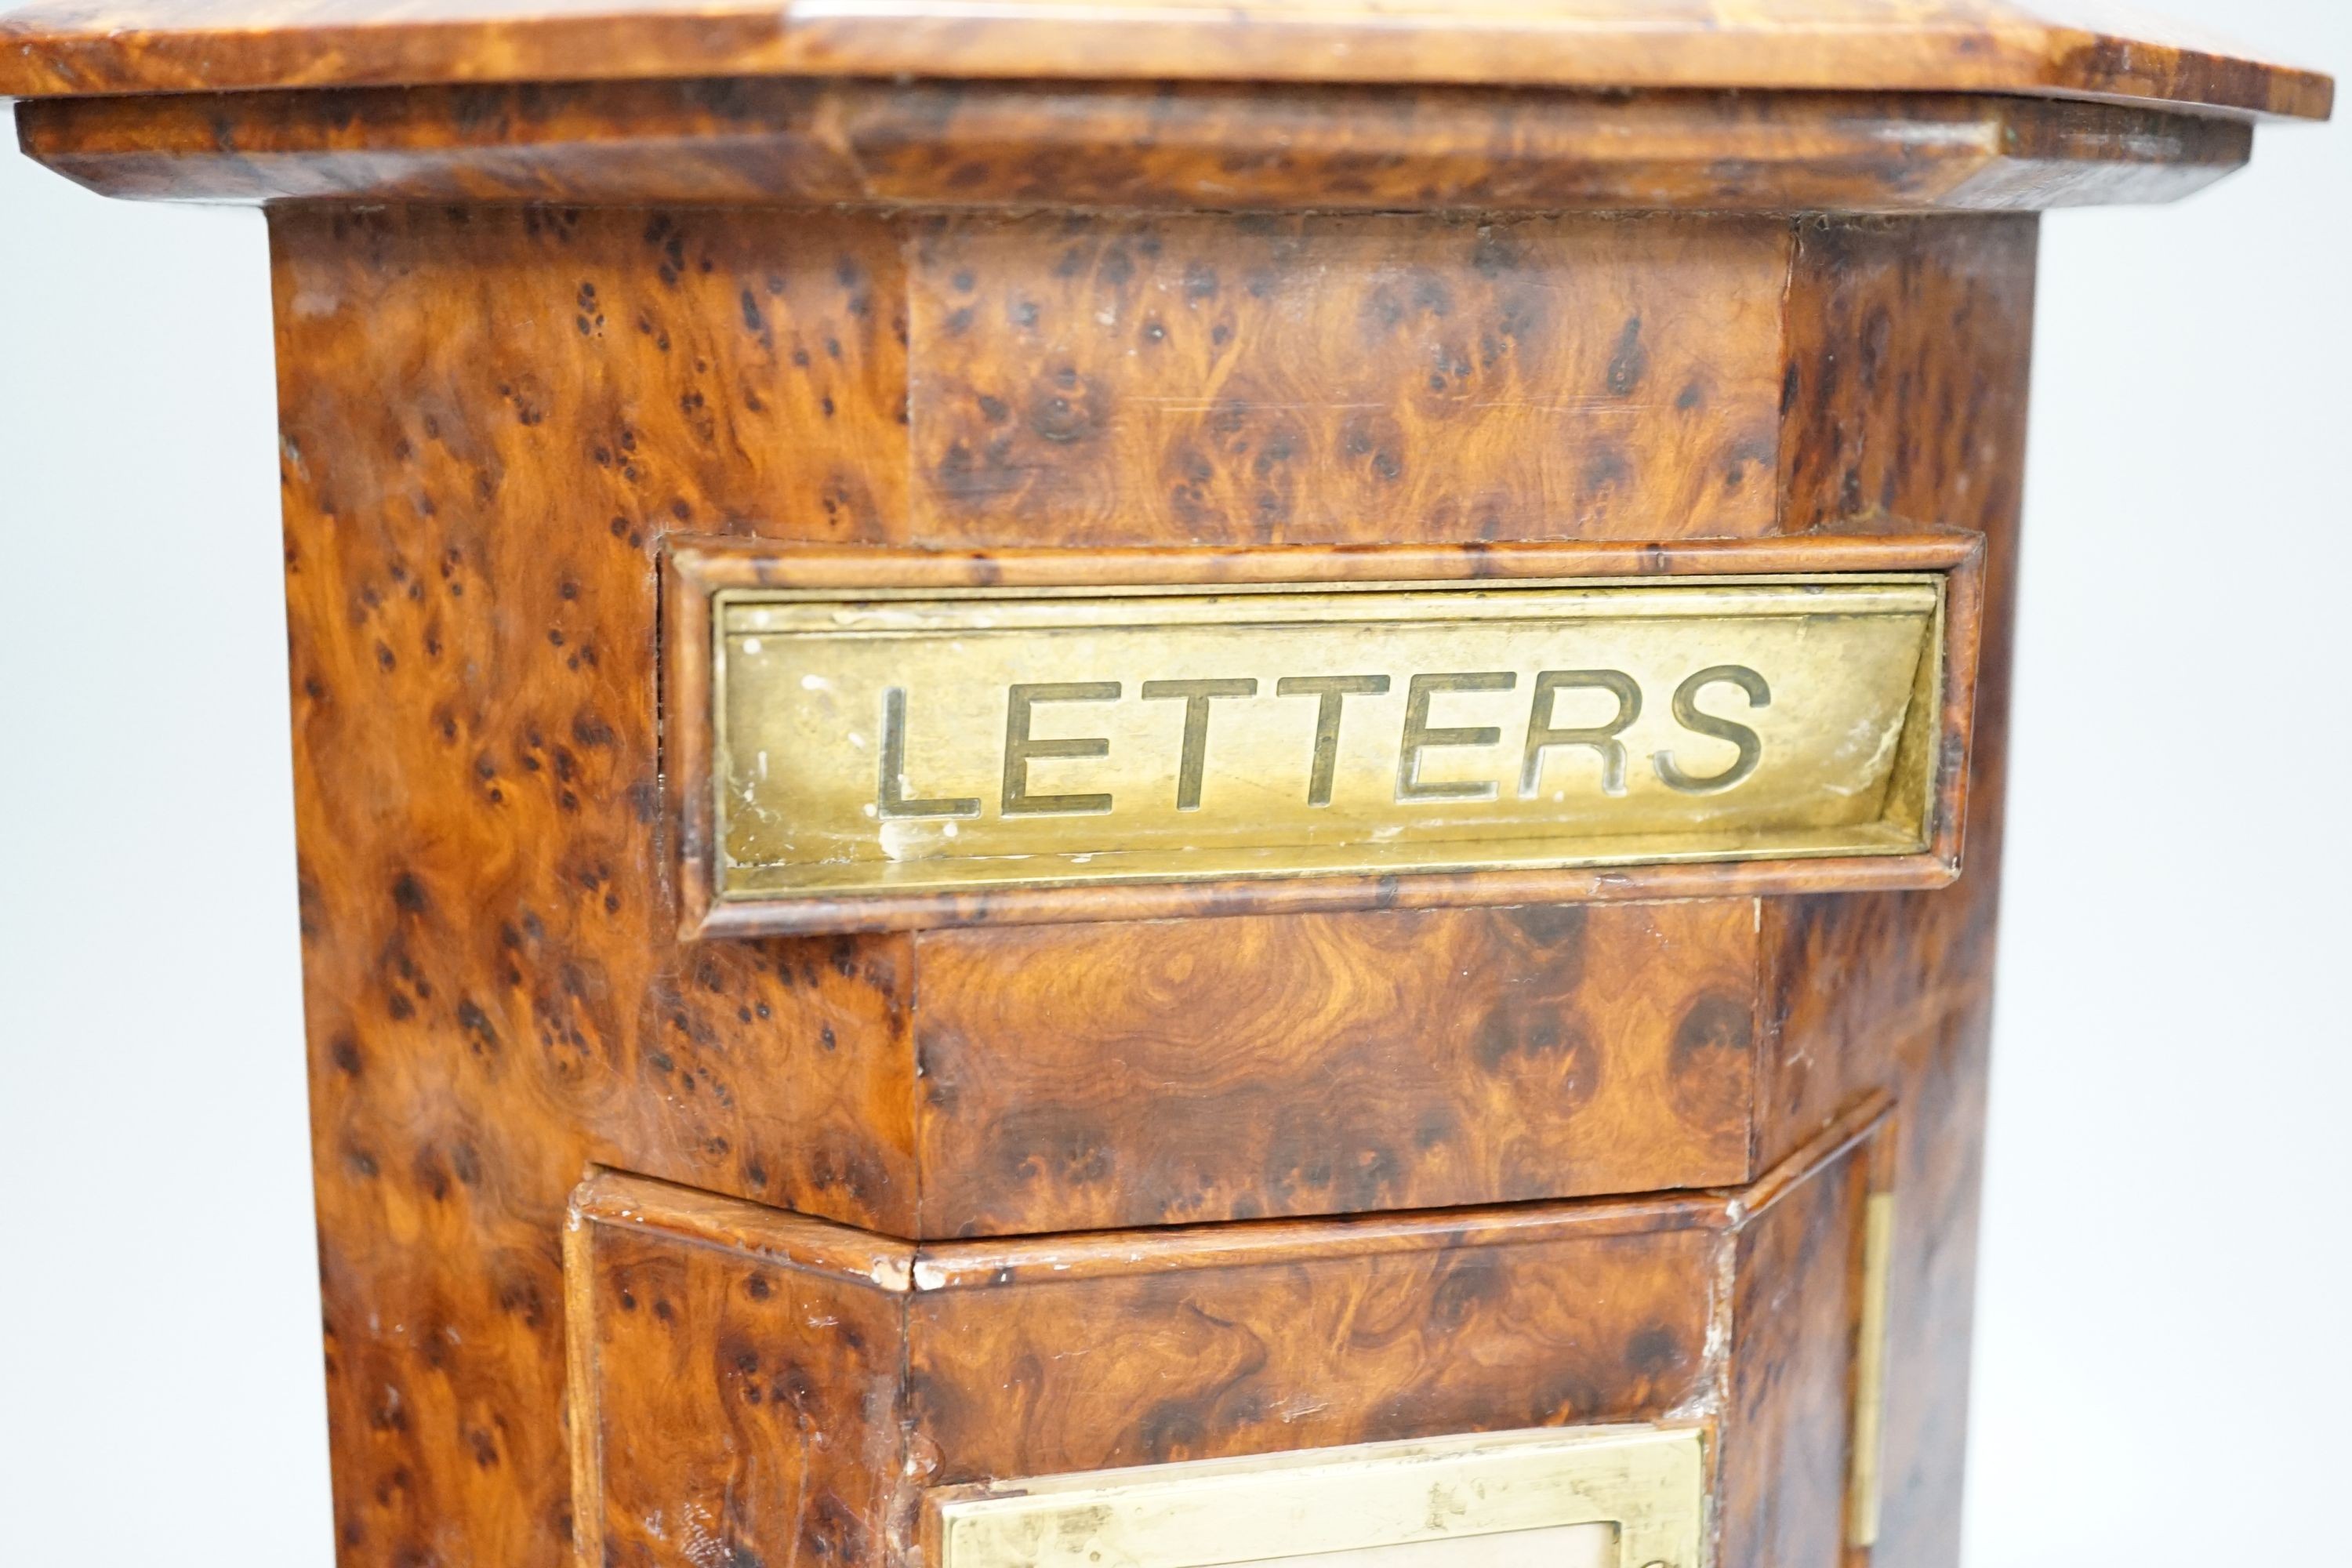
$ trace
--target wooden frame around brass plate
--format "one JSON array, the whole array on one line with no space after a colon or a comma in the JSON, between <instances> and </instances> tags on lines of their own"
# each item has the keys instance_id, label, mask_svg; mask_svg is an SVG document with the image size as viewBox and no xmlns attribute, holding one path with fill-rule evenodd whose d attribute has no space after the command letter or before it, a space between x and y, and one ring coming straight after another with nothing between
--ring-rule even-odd
<instances>
[{"instance_id":1,"label":"wooden frame around brass plate","mask_svg":"<svg viewBox=\"0 0 2352 1568\"><path fill-rule=\"evenodd\" d=\"M1937 532L1701 542L1636 547L1586 543L1420 548L950 552L778 547L720 540L675 543L667 555L664 626L665 763L687 934L739 936L1313 910L1940 887L1956 877L1981 595L1978 535ZM945 637L1038 637L1076 624L1097 637L1143 600L1175 610L1141 620L1192 620L1195 643L1220 628L1218 605L1372 605L1466 623L1443 590L1464 590L1463 604L1593 603L1630 587L1632 601L1667 583L1780 616L1789 604L1877 587L1885 597L1934 588L1931 633L1942 660L1924 661L1901 739L1919 794L1902 831L1793 832L1723 842L1657 834L1546 860L1525 852L1463 864L1303 856L1235 870L1244 854L1135 854L1129 876L1096 865L1126 852L1111 842L1057 856L1015 840L1018 881L889 885L892 864L865 878L829 860L802 882L761 866L765 882L722 864L728 650L760 652L763 635L851 638L877 625L915 648L929 635L935 667L967 651ZM911 802L939 816L978 816L977 799ZM1375 633L1407 624L1366 612L1358 617ZM998 624L1025 616L1046 630L1018 633ZM1805 611L1824 626L1853 620L1817 609Z\"/></svg>"}]
</instances>

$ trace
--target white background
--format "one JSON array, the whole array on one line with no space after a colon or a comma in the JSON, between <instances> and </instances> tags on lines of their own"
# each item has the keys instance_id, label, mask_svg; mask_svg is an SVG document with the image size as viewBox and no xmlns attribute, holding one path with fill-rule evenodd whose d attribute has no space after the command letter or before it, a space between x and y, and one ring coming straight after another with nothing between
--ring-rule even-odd
<instances>
[{"instance_id":1,"label":"white background","mask_svg":"<svg viewBox=\"0 0 2352 1568\"><path fill-rule=\"evenodd\" d=\"M2352 1138L2351 930L2352 680L2352 124L2264 130L2252 168L2179 207L2058 213L2044 225L2011 812L1973 1416L1969 1568L2343 1562L2347 1246L2339 1174ZM15 1563L325 1568L331 1552L299 1009L265 234L255 214L106 203L9 152L0 160L0 1553ZM2352 6L2344 0L2175 0L2168 9L2303 63L2352 71ZM2227 1516L2252 1538L2216 1559L2209 1533Z\"/></svg>"}]
</instances>

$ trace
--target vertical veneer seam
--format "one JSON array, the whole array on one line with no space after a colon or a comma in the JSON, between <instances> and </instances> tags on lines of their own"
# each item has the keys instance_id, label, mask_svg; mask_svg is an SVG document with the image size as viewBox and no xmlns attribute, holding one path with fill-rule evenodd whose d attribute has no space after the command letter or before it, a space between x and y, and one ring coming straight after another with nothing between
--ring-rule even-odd
<instances>
[{"instance_id":1,"label":"vertical veneer seam","mask_svg":"<svg viewBox=\"0 0 2352 1568\"><path fill-rule=\"evenodd\" d=\"M929 1234L923 1119L923 1061L919 1022L922 998L923 938L919 930L905 935L906 965L904 1017L898 1048L906 1065L907 1122L914 1190L909 1238L919 1243ZM901 361L901 457L905 478L901 491L907 516L901 521L909 544L922 546L917 533L918 487L915 431L917 359L915 322L917 256L911 218L894 216L887 220L898 250L898 316L905 324L905 352Z\"/></svg>"},{"instance_id":2,"label":"vertical veneer seam","mask_svg":"<svg viewBox=\"0 0 2352 1568\"><path fill-rule=\"evenodd\" d=\"M913 1352L915 1291L898 1291L895 1310L898 1331L897 1381L894 1394L897 1478L883 1525L886 1537L896 1532L902 1505L898 1494L910 1489L919 1497L923 1489L914 1474L919 1420L912 1394L915 1377ZM919 1517L914 1533L919 1539Z\"/></svg>"},{"instance_id":3,"label":"vertical veneer seam","mask_svg":"<svg viewBox=\"0 0 2352 1568\"><path fill-rule=\"evenodd\" d=\"M1772 533L1780 536L1788 533L1792 456L1790 449L1790 410L1786 391L1791 360L1792 315L1801 247L1802 218L1790 218L1783 227L1784 251L1779 316L1778 343L1781 389L1774 409L1774 485Z\"/></svg>"},{"instance_id":4,"label":"vertical veneer seam","mask_svg":"<svg viewBox=\"0 0 2352 1568\"><path fill-rule=\"evenodd\" d=\"M1751 1037L1749 1058L1750 1078L1746 1133L1747 1144L1744 1176L1751 1182L1759 1176L1763 1157L1763 1100L1769 1076L1767 1068L1775 1039L1768 995L1770 979L1766 936L1768 900L1760 895L1752 900L1754 941L1752 953L1754 979L1750 1000Z\"/></svg>"}]
</instances>

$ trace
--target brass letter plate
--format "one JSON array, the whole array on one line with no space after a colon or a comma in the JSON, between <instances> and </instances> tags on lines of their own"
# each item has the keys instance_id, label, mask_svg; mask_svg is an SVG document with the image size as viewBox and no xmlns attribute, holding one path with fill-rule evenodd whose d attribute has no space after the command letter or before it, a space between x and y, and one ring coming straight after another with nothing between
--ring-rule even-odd
<instances>
[{"instance_id":1,"label":"brass letter plate","mask_svg":"<svg viewBox=\"0 0 2352 1568\"><path fill-rule=\"evenodd\" d=\"M1927 855L1935 837L1946 742L1949 573L1852 571L1750 576L871 588L722 585L708 595L709 892L715 908L764 910L756 929L792 930L989 918L1021 895L1015 918L1095 918L1167 908L1079 899L1039 910L1038 894L1217 887L1217 908L1247 907L1252 886L1307 881L1387 903L1405 879L1725 862L1842 860ZM902 921L855 918L871 901L931 914Z\"/></svg>"},{"instance_id":2,"label":"brass letter plate","mask_svg":"<svg viewBox=\"0 0 2352 1568\"><path fill-rule=\"evenodd\" d=\"M1252 1568L1302 1561L1318 1568L1702 1568L1705 1468L1701 1435L1695 1429L1623 1426L1521 1432L1193 1462L935 1490L926 1501L925 1560L942 1568Z\"/></svg>"}]
</instances>

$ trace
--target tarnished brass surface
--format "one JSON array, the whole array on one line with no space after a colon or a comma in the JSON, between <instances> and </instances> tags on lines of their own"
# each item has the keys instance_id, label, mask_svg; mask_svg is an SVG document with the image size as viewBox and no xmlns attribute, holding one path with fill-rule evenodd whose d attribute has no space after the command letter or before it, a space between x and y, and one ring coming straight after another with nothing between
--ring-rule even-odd
<instances>
[{"instance_id":1,"label":"tarnished brass surface","mask_svg":"<svg viewBox=\"0 0 2352 1568\"><path fill-rule=\"evenodd\" d=\"M1941 665L1942 580L1928 574L1737 581L1049 592L998 590L901 596L761 590L721 594L714 620L714 780L721 899L1363 873L1912 853L1925 847Z\"/></svg>"},{"instance_id":2,"label":"tarnished brass surface","mask_svg":"<svg viewBox=\"0 0 2352 1568\"><path fill-rule=\"evenodd\" d=\"M1702 1437L1694 1428L1618 1426L1561 1429L1290 1452L942 1489L927 1500L926 1537L939 1568L1249 1568L1301 1560L1320 1568L1702 1568L1705 1470Z\"/></svg>"}]
</instances>

